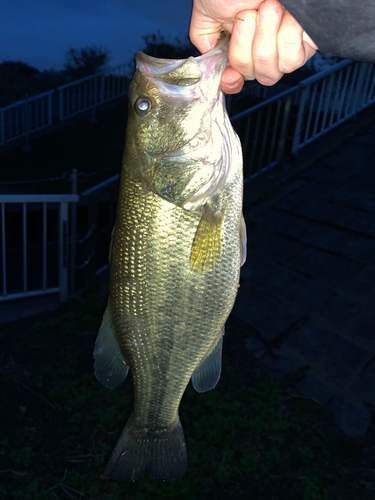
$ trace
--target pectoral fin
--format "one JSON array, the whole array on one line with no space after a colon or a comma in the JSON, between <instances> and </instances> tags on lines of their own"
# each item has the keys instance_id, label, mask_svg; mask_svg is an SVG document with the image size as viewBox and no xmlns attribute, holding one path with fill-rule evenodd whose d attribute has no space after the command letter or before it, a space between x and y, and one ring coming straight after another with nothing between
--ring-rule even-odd
<instances>
[{"instance_id":1,"label":"pectoral fin","mask_svg":"<svg viewBox=\"0 0 375 500\"><path fill-rule=\"evenodd\" d=\"M220 379L222 360L222 349L224 330L224 326L217 342L193 373L192 378L192 382L193 386L197 392L205 392L214 388Z\"/></svg>"},{"instance_id":2,"label":"pectoral fin","mask_svg":"<svg viewBox=\"0 0 375 500\"><path fill-rule=\"evenodd\" d=\"M122 383L125 379L128 373L129 368L124 359L116 339L111 317L110 303L108 303L96 341L93 355L95 360L94 371L96 378L107 388L113 389Z\"/></svg>"},{"instance_id":3,"label":"pectoral fin","mask_svg":"<svg viewBox=\"0 0 375 500\"><path fill-rule=\"evenodd\" d=\"M193 241L190 259L190 268L194 271L204 271L209 268L214 266L217 261L220 257L222 252L222 245L221 241L224 216L224 212L216 213L206 204Z\"/></svg>"},{"instance_id":4,"label":"pectoral fin","mask_svg":"<svg viewBox=\"0 0 375 500\"><path fill-rule=\"evenodd\" d=\"M247 235L246 226L243 214L241 216L240 235L241 255L241 260L240 264L241 266L245 263L247 255Z\"/></svg>"}]
</instances>

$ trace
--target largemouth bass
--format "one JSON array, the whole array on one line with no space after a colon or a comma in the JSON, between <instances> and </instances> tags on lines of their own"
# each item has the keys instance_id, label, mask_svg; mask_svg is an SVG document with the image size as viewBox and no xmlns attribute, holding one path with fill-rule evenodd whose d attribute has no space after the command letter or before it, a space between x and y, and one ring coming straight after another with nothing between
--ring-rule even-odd
<instances>
[{"instance_id":1,"label":"largemouth bass","mask_svg":"<svg viewBox=\"0 0 375 500\"><path fill-rule=\"evenodd\" d=\"M185 60L156 59L141 53L136 54L136 71L129 90L129 110L116 220L110 248L110 289L108 303L95 345L95 375L104 386L114 388L124 381L130 368L134 389L134 408L109 461L105 474L114 480L136 480L148 473L154 478L162 480L176 480L185 473L187 460L184 435L178 412L181 399L190 379L198 393L214 388L220 377L224 325L233 306L238 288L240 263L244 261L246 244L245 228L242 213L242 157L240 143L226 113L224 96L219 89L221 75L227 64L228 38L227 34L210 53Z\"/></svg>"}]
</instances>

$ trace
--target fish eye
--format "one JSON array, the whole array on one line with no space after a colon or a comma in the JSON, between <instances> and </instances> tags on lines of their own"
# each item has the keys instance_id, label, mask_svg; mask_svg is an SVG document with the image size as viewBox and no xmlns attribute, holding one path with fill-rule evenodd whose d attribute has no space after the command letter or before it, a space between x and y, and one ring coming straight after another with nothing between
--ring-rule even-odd
<instances>
[{"instance_id":1,"label":"fish eye","mask_svg":"<svg viewBox=\"0 0 375 500\"><path fill-rule=\"evenodd\" d=\"M140 115L146 115L150 112L151 108L151 102L149 98L145 97L139 97L136 101L134 107L136 112Z\"/></svg>"}]
</instances>

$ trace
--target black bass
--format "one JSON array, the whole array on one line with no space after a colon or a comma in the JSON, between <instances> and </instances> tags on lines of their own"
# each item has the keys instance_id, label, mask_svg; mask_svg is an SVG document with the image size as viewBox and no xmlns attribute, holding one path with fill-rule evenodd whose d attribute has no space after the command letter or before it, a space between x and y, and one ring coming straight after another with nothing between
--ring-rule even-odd
<instances>
[{"instance_id":1,"label":"black bass","mask_svg":"<svg viewBox=\"0 0 375 500\"><path fill-rule=\"evenodd\" d=\"M180 60L157 59L141 53L136 54L137 68L129 90L129 111L116 221L110 249L110 290L108 303L95 345L95 375L104 386L114 388L124 381L130 368L134 389L134 406L133 411L108 463L105 474L114 480L136 480L147 474L159 480L176 480L185 473L187 460L184 435L178 412L181 399L190 379L198 393L214 388L220 377L224 325L233 306L238 288L240 264L245 260L246 238L242 210L242 157L240 143L226 112L224 96L219 89L221 75L227 64L228 38L226 34L213 50L202 56Z\"/></svg>"}]
</instances>

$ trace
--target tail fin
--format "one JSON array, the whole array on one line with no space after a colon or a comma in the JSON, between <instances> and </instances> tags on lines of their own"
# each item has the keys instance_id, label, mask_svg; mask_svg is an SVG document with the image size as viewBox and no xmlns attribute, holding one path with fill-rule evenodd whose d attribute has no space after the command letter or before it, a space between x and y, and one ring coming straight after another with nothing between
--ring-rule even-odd
<instances>
[{"instance_id":1,"label":"tail fin","mask_svg":"<svg viewBox=\"0 0 375 500\"><path fill-rule=\"evenodd\" d=\"M131 416L121 435L111 456L105 471L105 475L112 479L119 481L132 481L137 480L148 474L155 479L167 481L176 480L183 476L186 471L187 465L187 460L185 440L182 426L179 420L176 426L172 429L164 429L153 431L146 429L140 429L136 428L133 417Z\"/></svg>"}]
</instances>

